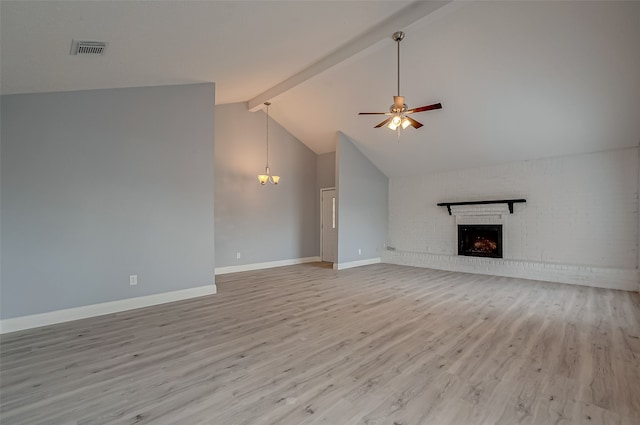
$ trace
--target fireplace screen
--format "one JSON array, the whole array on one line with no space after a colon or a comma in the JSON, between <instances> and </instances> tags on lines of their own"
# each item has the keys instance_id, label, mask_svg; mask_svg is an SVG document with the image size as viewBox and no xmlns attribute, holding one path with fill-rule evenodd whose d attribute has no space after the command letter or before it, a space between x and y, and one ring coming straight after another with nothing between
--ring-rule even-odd
<instances>
[{"instance_id":1,"label":"fireplace screen","mask_svg":"<svg viewBox=\"0 0 640 425\"><path fill-rule=\"evenodd\" d=\"M502 241L502 225L458 225L458 255L482 257L503 258Z\"/></svg>"}]
</instances>

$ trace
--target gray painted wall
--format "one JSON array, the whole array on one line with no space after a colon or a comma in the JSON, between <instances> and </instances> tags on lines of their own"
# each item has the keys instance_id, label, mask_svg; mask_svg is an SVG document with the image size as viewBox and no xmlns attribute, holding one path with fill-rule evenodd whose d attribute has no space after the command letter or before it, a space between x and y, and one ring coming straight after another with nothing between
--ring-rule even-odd
<instances>
[{"instance_id":1,"label":"gray painted wall","mask_svg":"<svg viewBox=\"0 0 640 425\"><path fill-rule=\"evenodd\" d=\"M389 182L387 177L362 154L346 135L339 133L337 155L338 221L338 263L350 262L380 257L387 237L388 209L388 192ZM361 248L361 256L357 253Z\"/></svg>"},{"instance_id":2,"label":"gray painted wall","mask_svg":"<svg viewBox=\"0 0 640 425\"><path fill-rule=\"evenodd\" d=\"M269 159L271 172L281 176L280 184L261 186L256 176L264 171L266 159L266 114L262 111L253 113L247 110L246 102L216 106L215 186L216 232L216 267L234 266L315 256L319 256L319 196L316 191L316 154L274 121L269 122ZM241 259L236 258L237 251L241 253Z\"/></svg>"},{"instance_id":3,"label":"gray painted wall","mask_svg":"<svg viewBox=\"0 0 640 425\"><path fill-rule=\"evenodd\" d=\"M3 319L208 285L214 282L213 156L214 144L214 84L192 85L1 96L1 105L1 312ZM129 286L130 274L138 274L138 286Z\"/></svg>"},{"instance_id":4,"label":"gray painted wall","mask_svg":"<svg viewBox=\"0 0 640 425\"><path fill-rule=\"evenodd\" d=\"M336 152L329 152L331 153L322 154L317 156L317 183L318 191L323 188L328 188L335 187L336 171Z\"/></svg>"}]
</instances>

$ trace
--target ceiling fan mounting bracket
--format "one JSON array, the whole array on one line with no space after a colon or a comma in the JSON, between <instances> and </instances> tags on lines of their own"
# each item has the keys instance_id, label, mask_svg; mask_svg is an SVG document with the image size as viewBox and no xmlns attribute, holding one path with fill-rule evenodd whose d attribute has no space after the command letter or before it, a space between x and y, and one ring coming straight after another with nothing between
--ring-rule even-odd
<instances>
[{"instance_id":1,"label":"ceiling fan mounting bracket","mask_svg":"<svg viewBox=\"0 0 640 425\"><path fill-rule=\"evenodd\" d=\"M392 37L394 41L399 42L403 40L405 36L405 33L401 31L396 31L398 32L393 33Z\"/></svg>"}]
</instances>

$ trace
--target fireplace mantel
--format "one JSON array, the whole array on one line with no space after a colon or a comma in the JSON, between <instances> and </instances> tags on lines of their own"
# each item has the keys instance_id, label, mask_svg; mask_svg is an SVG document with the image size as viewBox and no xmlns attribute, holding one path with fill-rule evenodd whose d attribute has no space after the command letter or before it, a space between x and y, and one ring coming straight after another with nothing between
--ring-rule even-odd
<instances>
[{"instance_id":1,"label":"fireplace mantel","mask_svg":"<svg viewBox=\"0 0 640 425\"><path fill-rule=\"evenodd\" d=\"M478 201L456 202L448 202L438 203L437 206L446 206L448 211L449 215L452 215L451 207L454 206L484 205L491 204L507 204L510 214L513 214L513 205L516 203L524 203L527 201L524 199L507 199L505 200L492 200Z\"/></svg>"}]
</instances>

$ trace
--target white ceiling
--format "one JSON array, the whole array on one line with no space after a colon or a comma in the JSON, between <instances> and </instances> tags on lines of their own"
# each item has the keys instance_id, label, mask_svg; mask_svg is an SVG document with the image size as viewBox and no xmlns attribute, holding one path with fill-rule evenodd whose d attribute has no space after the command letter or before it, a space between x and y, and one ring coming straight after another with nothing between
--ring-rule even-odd
<instances>
[{"instance_id":1,"label":"white ceiling","mask_svg":"<svg viewBox=\"0 0 640 425\"><path fill-rule=\"evenodd\" d=\"M318 154L334 150L337 130L351 137L368 157L389 177L633 146L640 142L640 2L455 2L403 28L394 28L387 36L342 62L272 98L271 116ZM216 83L216 104L249 101L381 24L409 3L400 1L1 1L0 82L2 94L142 86L211 81ZM410 108L440 101L444 110L421 113L413 116L426 125L418 130L404 130L398 144L395 134L389 130L371 128L385 117L357 115L361 111L386 111L396 90L395 43L389 38L394 29L407 32L402 44L402 92ZM72 38L109 41L108 51L101 57L77 57L69 54Z\"/></svg>"}]
</instances>

